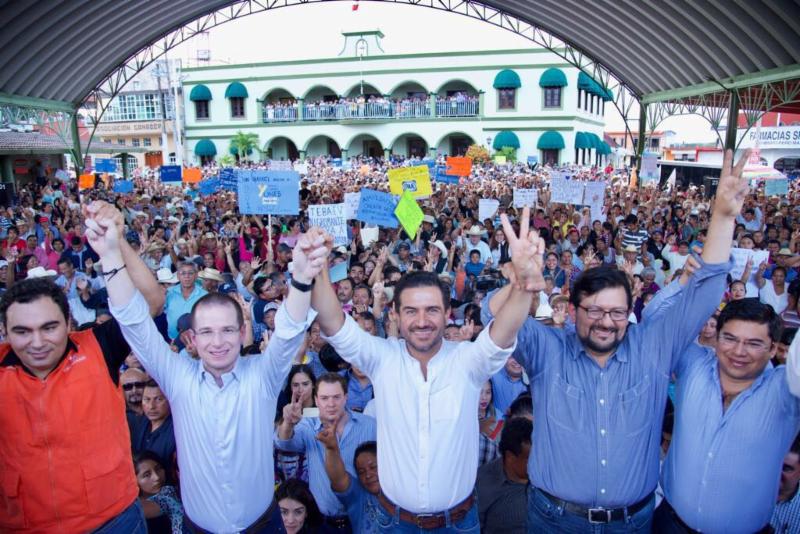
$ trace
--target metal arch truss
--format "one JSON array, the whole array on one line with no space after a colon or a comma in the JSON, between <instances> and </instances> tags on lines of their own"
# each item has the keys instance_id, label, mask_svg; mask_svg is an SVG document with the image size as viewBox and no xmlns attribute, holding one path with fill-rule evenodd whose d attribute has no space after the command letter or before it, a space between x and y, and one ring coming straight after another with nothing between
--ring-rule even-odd
<instances>
[{"instance_id":1,"label":"metal arch truss","mask_svg":"<svg viewBox=\"0 0 800 534\"><path fill-rule=\"evenodd\" d=\"M748 131L767 113L783 107L800 103L800 79L792 79L754 85L735 89L709 93L676 101L653 102L647 105L647 133L652 134L662 121L672 116L691 114L700 115L708 121L718 137L721 146L724 146L724 140L720 134L720 130L730 126L726 123L732 92L736 91L739 101L740 112L745 119L745 128L738 129L742 132L736 145L737 149Z\"/></svg>"},{"instance_id":2,"label":"metal arch truss","mask_svg":"<svg viewBox=\"0 0 800 534\"><path fill-rule=\"evenodd\" d=\"M482 21L512 32L555 54L591 77L603 87L612 91L614 95L613 103L625 121L627 133L632 136L627 124L632 105L639 100L615 75L581 50L567 43L535 25L528 23L504 11L470 0L370 0L425 7L458 14ZM242 0L198 18L170 32L137 52L94 88L86 97L84 102L93 100L101 103L98 118L98 123L108 104L130 80L167 52L184 42L217 26L246 16L281 8L313 3L327 2L331 0Z\"/></svg>"}]
</instances>

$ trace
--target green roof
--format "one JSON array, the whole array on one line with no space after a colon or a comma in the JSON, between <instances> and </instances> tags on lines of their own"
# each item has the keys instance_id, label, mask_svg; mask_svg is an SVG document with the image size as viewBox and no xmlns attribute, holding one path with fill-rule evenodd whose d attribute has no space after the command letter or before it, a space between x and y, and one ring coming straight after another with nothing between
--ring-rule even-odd
<instances>
[{"instance_id":1,"label":"green roof","mask_svg":"<svg viewBox=\"0 0 800 534\"><path fill-rule=\"evenodd\" d=\"M494 81L493 86L496 89L502 89L517 88L521 87L521 81L519 76L514 70L506 69L497 74Z\"/></svg>"},{"instance_id":2,"label":"green roof","mask_svg":"<svg viewBox=\"0 0 800 534\"><path fill-rule=\"evenodd\" d=\"M201 139L195 146L194 151L195 155L203 157L211 157L216 156L217 150L214 142L208 139Z\"/></svg>"},{"instance_id":3,"label":"green roof","mask_svg":"<svg viewBox=\"0 0 800 534\"><path fill-rule=\"evenodd\" d=\"M557 68L550 68L545 70L541 76L539 82L539 87L564 87L568 85L566 76L563 71Z\"/></svg>"},{"instance_id":4,"label":"green roof","mask_svg":"<svg viewBox=\"0 0 800 534\"><path fill-rule=\"evenodd\" d=\"M207 86L203 85L197 85L192 88L189 97L191 101L208 101L212 100L211 92Z\"/></svg>"},{"instance_id":5,"label":"green roof","mask_svg":"<svg viewBox=\"0 0 800 534\"><path fill-rule=\"evenodd\" d=\"M498 150L502 149L504 147L510 147L516 149L520 148L520 143L518 138L516 134L510 131L504 130L498 133L495 137L493 143L493 149Z\"/></svg>"},{"instance_id":6,"label":"green roof","mask_svg":"<svg viewBox=\"0 0 800 534\"><path fill-rule=\"evenodd\" d=\"M565 148L564 140L561 134L555 131L545 131L539 138L537 144L537 149L544 150L560 150Z\"/></svg>"},{"instance_id":7,"label":"green roof","mask_svg":"<svg viewBox=\"0 0 800 534\"><path fill-rule=\"evenodd\" d=\"M248 93L246 87L242 83L237 81L229 84L224 94L225 98L248 98Z\"/></svg>"},{"instance_id":8,"label":"green roof","mask_svg":"<svg viewBox=\"0 0 800 534\"><path fill-rule=\"evenodd\" d=\"M591 149L592 145L591 140L585 132L576 132L575 139L575 149Z\"/></svg>"}]
</instances>

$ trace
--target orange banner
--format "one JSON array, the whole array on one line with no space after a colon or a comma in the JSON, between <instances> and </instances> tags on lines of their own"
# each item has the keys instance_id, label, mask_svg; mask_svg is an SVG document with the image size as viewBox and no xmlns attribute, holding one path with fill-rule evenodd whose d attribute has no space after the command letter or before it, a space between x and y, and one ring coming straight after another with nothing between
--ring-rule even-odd
<instances>
[{"instance_id":1,"label":"orange banner","mask_svg":"<svg viewBox=\"0 0 800 534\"><path fill-rule=\"evenodd\" d=\"M79 176L79 184L78 182L79 189L90 189L94 188L95 182L95 178L94 174L83 174Z\"/></svg>"},{"instance_id":2,"label":"orange banner","mask_svg":"<svg viewBox=\"0 0 800 534\"><path fill-rule=\"evenodd\" d=\"M472 163L471 158L465 157L447 157L446 162L446 175L465 177L471 175Z\"/></svg>"},{"instance_id":3,"label":"orange banner","mask_svg":"<svg viewBox=\"0 0 800 534\"><path fill-rule=\"evenodd\" d=\"M199 183L202 179L202 174L201 169L197 168L183 168L182 181L186 183Z\"/></svg>"}]
</instances>

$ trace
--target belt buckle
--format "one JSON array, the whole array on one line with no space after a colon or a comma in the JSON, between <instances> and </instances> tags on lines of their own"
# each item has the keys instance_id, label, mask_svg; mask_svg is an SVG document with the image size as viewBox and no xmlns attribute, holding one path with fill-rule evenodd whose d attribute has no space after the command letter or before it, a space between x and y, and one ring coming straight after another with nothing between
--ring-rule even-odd
<instances>
[{"instance_id":1,"label":"belt buckle","mask_svg":"<svg viewBox=\"0 0 800 534\"><path fill-rule=\"evenodd\" d=\"M415 520L416 525L415 526L419 528L424 528L422 524L421 523L429 519L433 519L438 515L434 513L427 513L425 514L417 514Z\"/></svg>"},{"instance_id":2,"label":"belt buckle","mask_svg":"<svg viewBox=\"0 0 800 534\"><path fill-rule=\"evenodd\" d=\"M588 520L590 524L606 524L611 522L612 514L612 510L607 509L600 507L596 508L592 508L588 509ZM594 515L599 513L600 517L599 519L594 519L598 516Z\"/></svg>"}]
</instances>

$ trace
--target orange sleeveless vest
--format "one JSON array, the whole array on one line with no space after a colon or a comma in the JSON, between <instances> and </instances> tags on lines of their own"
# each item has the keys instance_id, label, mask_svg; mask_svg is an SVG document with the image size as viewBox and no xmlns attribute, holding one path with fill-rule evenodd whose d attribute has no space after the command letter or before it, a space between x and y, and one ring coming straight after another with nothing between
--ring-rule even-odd
<instances>
[{"instance_id":1,"label":"orange sleeveless vest","mask_svg":"<svg viewBox=\"0 0 800 534\"><path fill-rule=\"evenodd\" d=\"M119 514L132 504L139 494L132 463L130 438L125 415L125 401L120 389L111 380L99 344L91 330L69 334L75 346L44 381L29 374L19 365L0 367L0 532L45 532L74 533L91 531ZM10 345L0 344L0 362L10 353Z\"/></svg>"}]
</instances>

